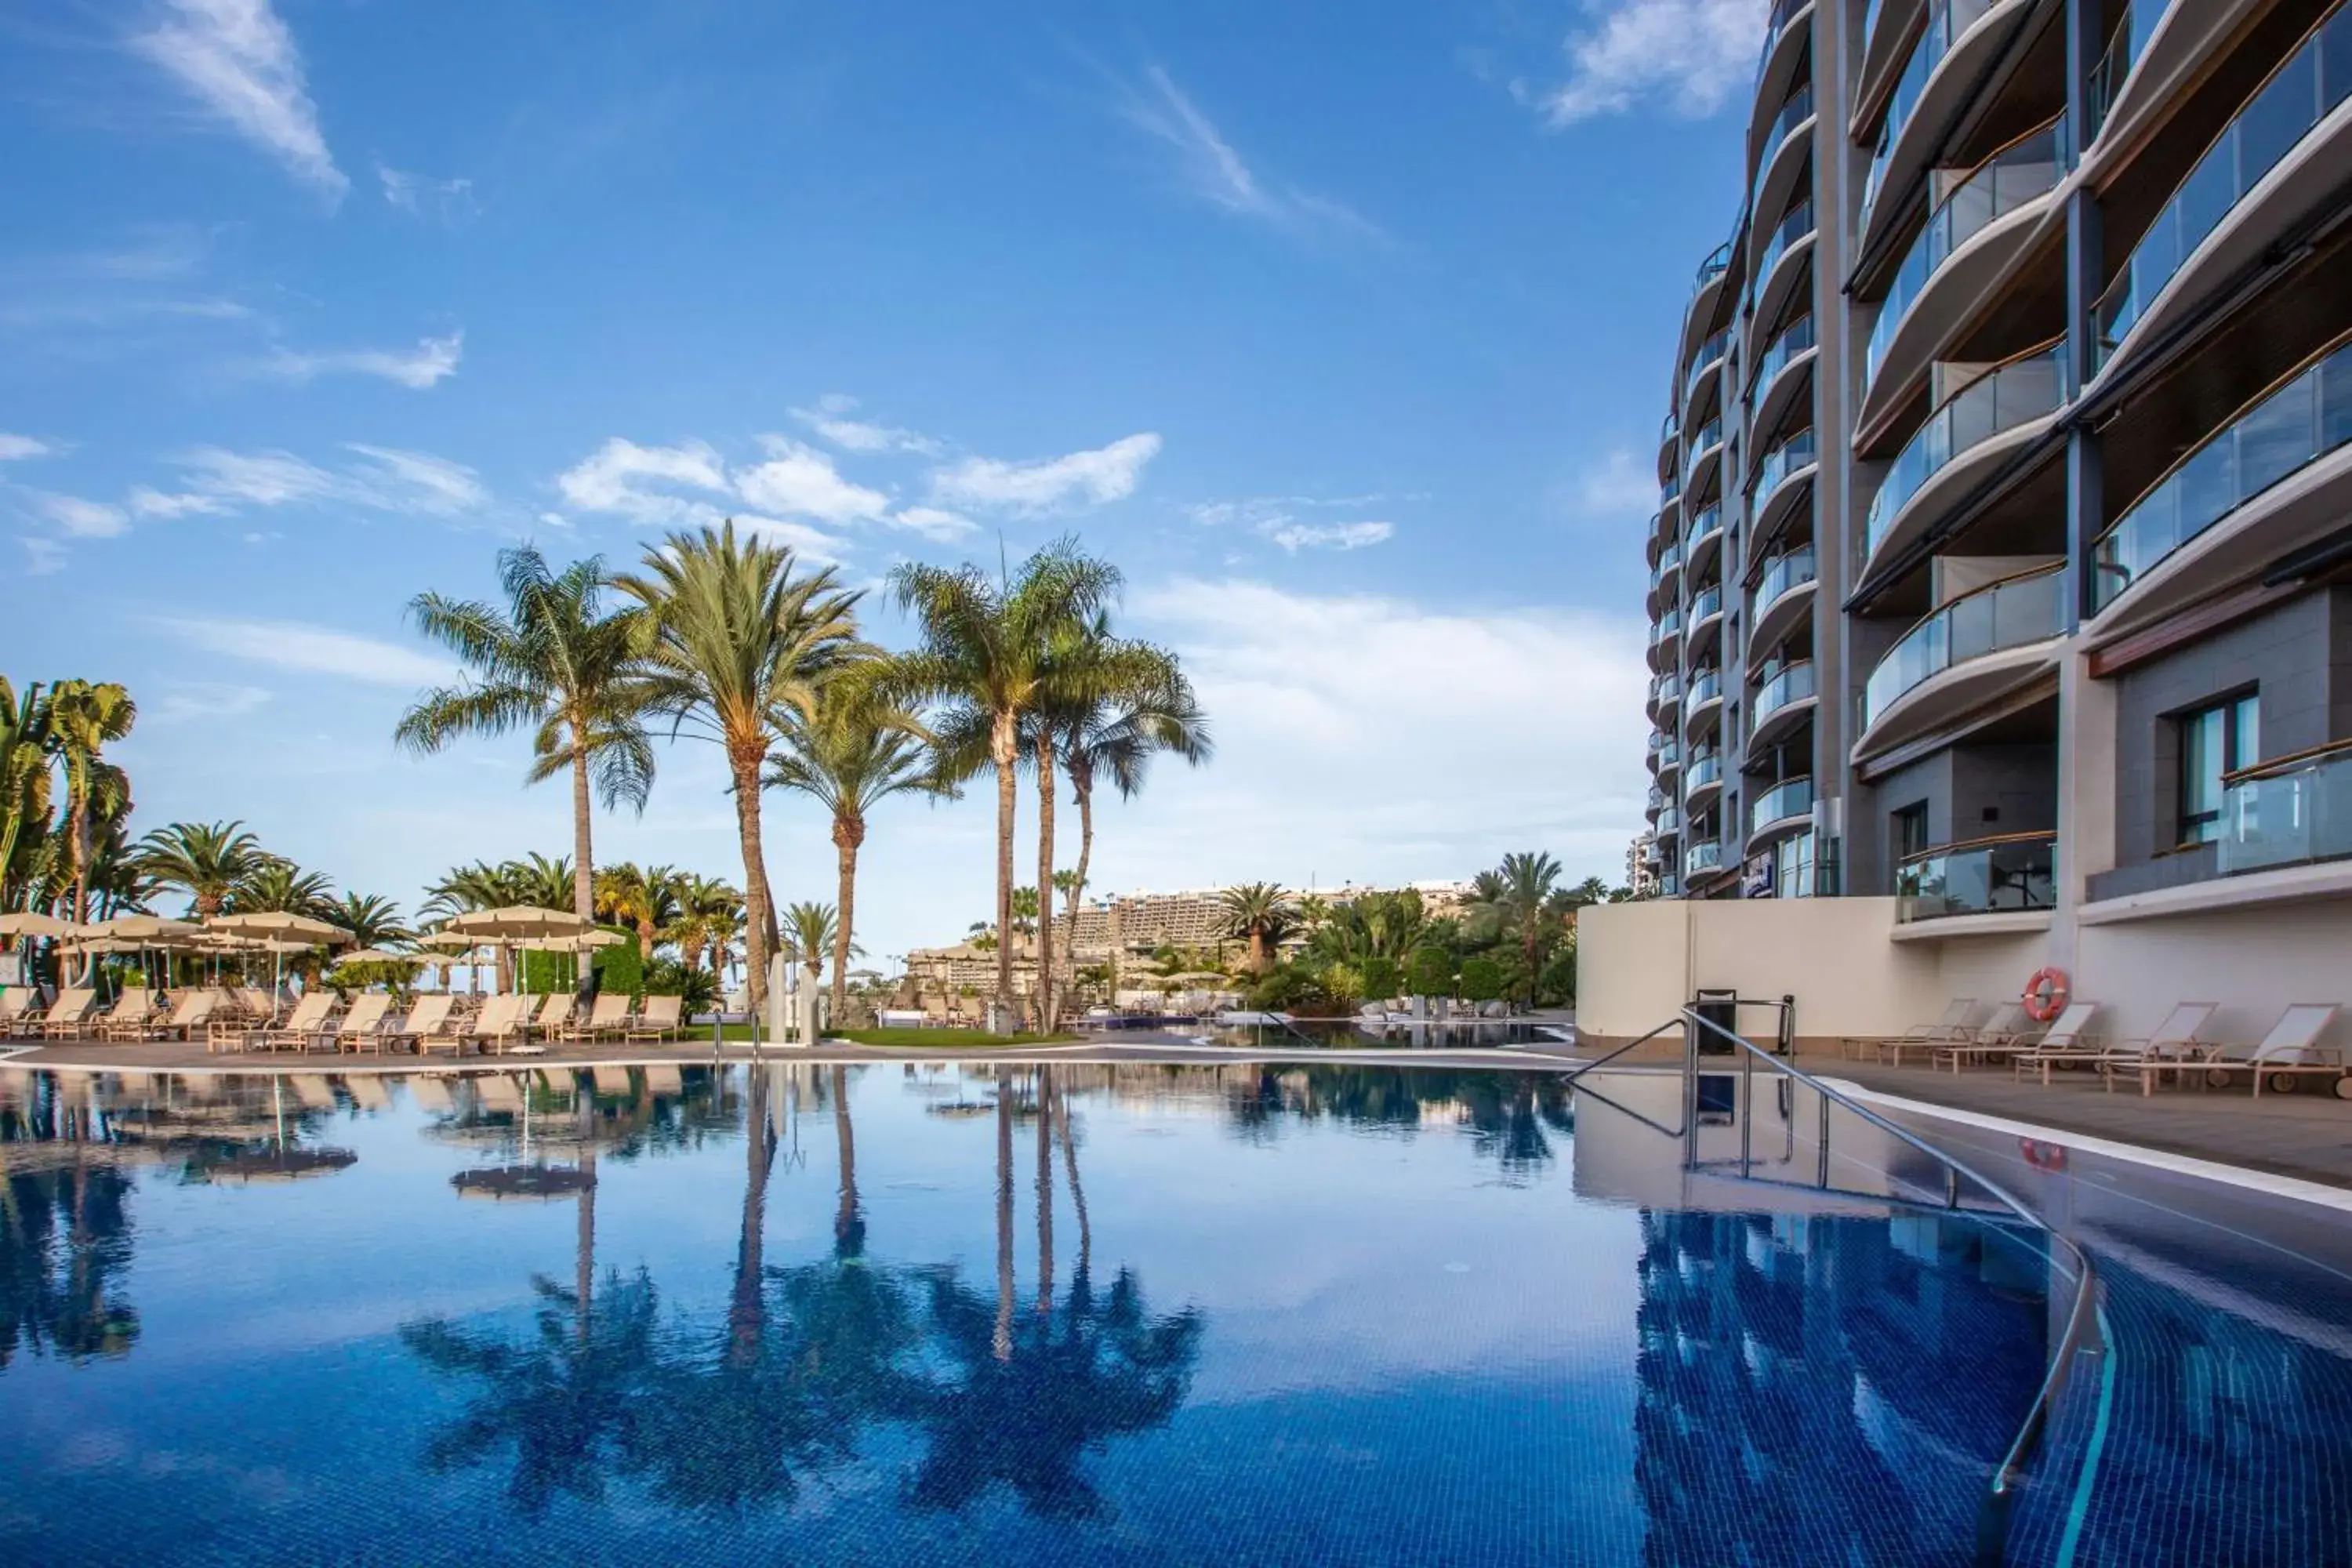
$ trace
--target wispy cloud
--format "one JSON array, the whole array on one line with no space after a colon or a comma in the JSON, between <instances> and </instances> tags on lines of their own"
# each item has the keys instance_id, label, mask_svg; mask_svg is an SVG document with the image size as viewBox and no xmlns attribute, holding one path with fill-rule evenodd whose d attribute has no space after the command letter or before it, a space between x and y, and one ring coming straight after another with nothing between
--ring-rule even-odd
<instances>
[{"instance_id":1,"label":"wispy cloud","mask_svg":"<svg viewBox=\"0 0 2352 1568\"><path fill-rule=\"evenodd\" d=\"M1573 510L1581 516L1598 520L1622 520L1644 517L1657 510L1658 481L1654 471L1642 464L1629 449L1619 448L1609 451L1600 461L1585 468L1572 481Z\"/></svg>"},{"instance_id":2,"label":"wispy cloud","mask_svg":"<svg viewBox=\"0 0 2352 1568\"><path fill-rule=\"evenodd\" d=\"M344 444L366 461L355 467L348 479L361 489L389 500L381 503L384 509L450 517L480 509L490 501L490 495L471 468L429 454L358 443Z\"/></svg>"},{"instance_id":3,"label":"wispy cloud","mask_svg":"<svg viewBox=\"0 0 2352 1568\"><path fill-rule=\"evenodd\" d=\"M51 574L63 570L67 555L65 549L55 540L37 535L25 535L18 538L26 556L26 573L36 576Z\"/></svg>"},{"instance_id":4,"label":"wispy cloud","mask_svg":"<svg viewBox=\"0 0 2352 1568\"><path fill-rule=\"evenodd\" d=\"M1160 436L1148 432L1126 437L1105 447L1052 458L1012 461L979 457L968 458L935 472L930 479L933 498L951 504L1034 514L1061 509L1076 501L1103 504L1127 498L1136 490L1142 471L1162 447Z\"/></svg>"},{"instance_id":5,"label":"wispy cloud","mask_svg":"<svg viewBox=\"0 0 2352 1568\"><path fill-rule=\"evenodd\" d=\"M203 617L161 617L155 623L159 628L195 649L233 658L389 687L414 689L449 681L457 673L451 666L410 648L322 626L297 622Z\"/></svg>"},{"instance_id":6,"label":"wispy cloud","mask_svg":"<svg viewBox=\"0 0 2352 1568\"><path fill-rule=\"evenodd\" d=\"M1293 555L1302 549L1324 549L1346 552L1382 543L1394 535L1394 525L1382 520L1321 525L1288 523L1265 530L1265 537Z\"/></svg>"},{"instance_id":7,"label":"wispy cloud","mask_svg":"<svg viewBox=\"0 0 2352 1568\"><path fill-rule=\"evenodd\" d=\"M0 432L0 461L19 461L51 455L55 448L47 442L26 436Z\"/></svg>"},{"instance_id":8,"label":"wispy cloud","mask_svg":"<svg viewBox=\"0 0 2352 1568\"><path fill-rule=\"evenodd\" d=\"M772 435L761 438L768 456L765 461L734 473L734 489L749 503L762 510L837 525L878 518L888 506L888 496L845 479L825 455L783 437Z\"/></svg>"},{"instance_id":9,"label":"wispy cloud","mask_svg":"<svg viewBox=\"0 0 2352 1568\"><path fill-rule=\"evenodd\" d=\"M299 383L321 374L342 373L374 375L415 390L428 390L442 380L456 374L463 354L463 331L456 331L444 337L421 339L413 351L358 350L305 353L279 349L263 365L270 373Z\"/></svg>"},{"instance_id":10,"label":"wispy cloud","mask_svg":"<svg viewBox=\"0 0 2352 1568\"><path fill-rule=\"evenodd\" d=\"M970 518L945 509L917 505L903 508L885 520L895 526L901 527L938 542L951 542L975 532L979 526Z\"/></svg>"},{"instance_id":11,"label":"wispy cloud","mask_svg":"<svg viewBox=\"0 0 2352 1568\"><path fill-rule=\"evenodd\" d=\"M1382 229L1343 203L1265 176L1255 169L1161 67L1148 66L1141 84L1122 83L1119 111L1128 123L1174 151L1179 177L1194 196L1223 211L1296 231L1318 229L1370 238L1385 238Z\"/></svg>"},{"instance_id":12,"label":"wispy cloud","mask_svg":"<svg viewBox=\"0 0 2352 1568\"><path fill-rule=\"evenodd\" d=\"M941 441L908 429L851 418L860 406L858 398L841 394L829 394L819 399L815 408L792 408L793 416L830 444L847 451L859 454L906 452L935 457L945 449Z\"/></svg>"},{"instance_id":13,"label":"wispy cloud","mask_svg":"<svg viewBox=\"0 0 2352 1568\"><path fill-rule=\"evenodd\" d=\"M272 694L265 689L231 683L179 681L168 686L154 701L142 704L141 719L168 724L236 718L255 711L269 702Z\"/></svg>"},{"instance_id":14,"label":"wispy cloud","mask_svg":"<svg viewBox=\"0 0 2352 1568\"><path fill-rule=\"evenodd\" d=\"M473 217L480 210L470 178L440 178L394 169L379 163L375 168L386 202L395 210L422 220L454 226Z\"/></svg>"},{"instance_id":15,"label":"wispy cloud","mask_svg":"<svg viewBox=\"0 0 2352 1568\"><path fill-rule=\"evenodd\" d=\"M1294 555L1303 550L1352 551L1381 543L1394 536L1394 524L1381 520L1321 523L1301 521L1298 512L1361 507L1390 499L1381 495L1323 498L1303 495L1255 497L1192 504L1184 509L1195 522L1208 528L1239 528L1252 532Z\"/></svg>"},{"instance_id":16,"label":"wispy cloud","mask_svg":"<svg viewBox=\"0 0 2352 1568\"><path fill-rule=\"evenodd\" d=\"M1672 113L1696 119L1713 114L1752 78L1769 0L1585 0L1589 23L1570 35L1563 46L1570 68L1566 80L1544 89L1517 83L1514 92L1538 110L1553 129L1597 117L1627 112L1644 103L1660 102Z\"/></svg>"},{"instance_id":17,"label":"wispy cloud","mask_svg":"<svg viewBox=\"0 0 2352 1568\"><path fill-rule=\"evenodd\" d=\"M844 479L823 455L780 436L762 438L770 456L764 463L733 470L709 443L690 439L670 446L647 447L613 437L585 460L557 477L556 486L574 510L619 516L642 526L669 528L716 526L727 518L816 560L838 561L843 542L802 519L835 523L878 517L889 498ZM735 500L759 510L734 508Z\"/></svg>"},{"instance_id":18,"label":"wispy cloud","mask_svg":"<svg viewBox=\"0 0 2352 1568\"><path fill-rule=\"evenodd\" d=\"M119 535L129 528L129 520L121 507L70 495L34 491L31 502L38 514L68 536L79 538L105 538Z\"/></svg>"},{"instance_id":19,"label":"wispy cloud","mask_svg":"<svg viewBox=\"0 0 2352 1568\"><path fill-rule=\"evenodd\" d=\"M266 149L299 178L340 198L350 184L332 159L307 88L303 62L292 35L267 0L165 0L154 26L131 37L131 47L173 76L215 117L234 132Z\"/></svg>"}]
</instances>

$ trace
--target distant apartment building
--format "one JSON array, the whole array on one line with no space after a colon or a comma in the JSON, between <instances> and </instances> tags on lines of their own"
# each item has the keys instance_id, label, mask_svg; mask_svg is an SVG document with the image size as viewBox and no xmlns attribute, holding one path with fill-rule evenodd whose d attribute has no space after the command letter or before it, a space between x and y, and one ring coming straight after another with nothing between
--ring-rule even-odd
<instances>
[{"instance_id":1,"label":"distant apartment building","mask_svg":"<svg viewBox=\"0 0 2352 1568\"><path fill-rule=\"evenodd\" d=\"M1727 241L1701 264L1680 327L1656 459L1661 502L1648 536L1650 826L1662 892L1693 899L1892 895L1911 937L2058 928L2062 959L2098 928L2352 895L2352 35L2342 0L1780 0L1771 5L1745 140L1745 195Z\"/></svg>"},{"instance_id":2,"label":"distant apartment building","mask_svg":"<svg viewBox=\"0 0 2352 1568\"><path fill-rule=\"evenodd\" d=\"M1659 839L1654 829L1638 835L1630 844L1626 852L1624 886L1635 899L1657 897L1660 888L1658 858L1660 853Z\"/></svg>"}]
</instances>

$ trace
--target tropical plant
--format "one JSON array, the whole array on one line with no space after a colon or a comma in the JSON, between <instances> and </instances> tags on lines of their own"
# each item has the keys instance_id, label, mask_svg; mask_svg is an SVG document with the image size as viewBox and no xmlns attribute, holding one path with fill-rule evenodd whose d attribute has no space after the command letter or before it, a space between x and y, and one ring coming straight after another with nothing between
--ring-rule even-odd
<instances>
[{"instance_id":1,"label":"tropical plant","mask_svg":"<svg viewBox=\"0 0 2352 1568\"><path fill-rule=\"evenodd\" d=\"M1507 853L1497 871L1500 897L1495 900L1517 942L1530 1005L1535 1002L1535 988L1548 939L1565 930L1565 908L1558 894L1560 864L1547 852Z\"/></svg>"},{"instance_id":2,"label":"tropical plant","mask_svg":"<svg viewBox=\"0 0 2352 1568\"><path fill-rule=\"evenodd\" d=\"M235 888L272 858L261 847L257 838L236 820L206 824L178 822L151 832L136 843L135 851L142 870L163 887L179 889L190 895L193 916L203 920L221 912Z\"/></svg>"},{"instance_id":3,"label":"tropical plant","mask_svg":"<svg viewBox=\"0 0 2352 1568\"><path fill-rule=\"evenodd\" d=\"M860 595L842 588L833 569L798 574L792 551L753 536L738 537L731 519L722 529L675 533L644 557L642 573L619 578L617 584L648 612L639 627L638 648L649 670L649 710L670 717L674 733L688 729L720 745L726 754L744 864L750 992L755 1011L764 1005L767 954L778 933L762 852L760 785L777 714L813 710L817 687L846 663L873 654L858 638L855 610Z\"/></svg>"},{"instance_id":4,"label":"tropical plant","mask_svg":"<svg viewBox=\"0 0 2352 1568\"><path fill-rule=\"evenodd\" d=\"M812 901L799 901L786 908L783 924L784 949L803 964L810 985L817 984L828 956L835 952L839 926L835 906ZM852 946L849 953L862 953L862 950Z\"/></svg>"},{"instance_id":5,"label":"tropical plant","mask_svg":"<svg viewBox=\"0 0 2352 1568\"><path fill-rule=\"evenodd\" d=\"M517 861L496 866L483 860L452 868L426 889L426 898L419 910L420 920L428 925L439 925L458 913L525 903Z\"/></svg>"},{"instance_id":6,"label":"tropical plant","mask_svg":"<svg viewBox=\"0 0 2352 1568\"><path fill-rule=\"evenodd\" d=\"M1066 668L1073 634L1094 622L1116 594L1122 579L1115 567L1080 552L1074 540L1065 539L1030 556L1009 580L996 581L972 563L952 570L917 563L895 567L889 579L896 603L919 623L919 645L897 659L894 684L901 701L944 704L933 726L949 776L964 778L986 766L994 770L997 798L997 1000L1008 1003L1013 996L1013 843L1024 727L1063 696L1056 681ZM1050 973L1040 966L1040 1014L1050 1014ZM1053 864L1049 842L1040 869L1049 886ZM1051 749L1035 755L1042 772L1052 772Z\"/></svg>"},{"instance_id":7,"label":"tropical plant","mask_svg":"<svg viewBox=\"0 0 2352 1568\"><path fill-rule=\"evenodd\" d=\"M520 860L507 862L516 901L537 909L562 910L576 899L577 872L574 862L568 857L549 858L535 851Z\"/></svg>"},{"instance_id":8,"label":"tropical plant","mask_svg":"<svg viewBox=\"0 0 2352 1568\"><path fill-rule=\"evenodd\" d=\"M677 893L681 873L667 866L643 868L625 860L607 867L597 874L594 900L597 918L635 927L642 958L651 960L658 934L676 921L678 905Z\"/></svg>"},{"instance_id":9,"label":"tropical plant","mask_svg":"<svg viewBox=\"0 0 2352 1568\"><path fill-rule=\"evenodd\" d=\"M1266 973L1275 947L1297 928L1296 907L1279 884L1256 881L1226 889L1218 896L1224 916L1225 933L1249 942L1251 973L1262 976Z\"/></svg>"},{"instance_id":10,"label":"tropical plant","mask_svg":"<svg viewBox=\"0 0 2352 1568\"><path fill-rule=\"evenodd\" d=\"M461 734L499 734L531 725L533 762L526 785L568 771L572 775L574 846L573 910L584 919L593 916L592 795L610 811L626 804L643 812L656 763L642 721L651 693L636 665L639 613L632 608L605 613L604 598L613 583L593 555L553 574L538 549L527 544L499 552L497 563L505 608L426 593L411 601L408 613L421 633L453 650L469 668L462 683L428 691L399 721L394 738L421 754L439 752Z\"/></svg>"},{"instance_id":11,"label":"tropical plant","mask_svg":"<svg viewBox=\"0 0 2352 1568\"><path fill-rule=\"evenodd\" d=\"M674 889L675 912L662 936L677 947L681 961L688 967L698 967L707 953L714 974L722 972L729 948L740 932L744 901L740 892L722 879L685 872L678 877Z\"/></svg>"},{"instance_id":12,"label":"tropical plant","mask_svg":"<svg viewBox=\"0 0 2352 1568\"><path fill-rule=\"evenodd\" d=\"M1505 975L1501 965L1490 957L1479 956L1465 960L1460 968L1460 986L1463 996L1471 1002L1481 1003L1498 1000L1505 992Z\"/></svg>"},{"instance_id":13,"label":"tropical plant","mask_svg":"<svg viewBox=\"0 0 2352 1568\"><path fill-rule=\"evenodd\" d=\"M103 761L104 747L129 736L137 718L137 707L125 688L117 683L73 679L57 683L47 704L51 742L64 768L68 806L67 849L73 882L72 918L78 922L88 921L89 873L96 821L128 816L131 805L129 780L121 769Z\"/></svg>"},{"instance_id":14,"label":"tropical plant","mask_svg":"<svg viewBox=\"0 0 2352 1568\"><path fill-rule=\"evenodd\" d=\"M655 962L643 971L644 992L650 994L677 995L681 999L681 1014L688 1018L715 1009L719 997L718 979L709 969L688 966L678 961L667 959Z\"/></svg>"},{"instance_id":15,"label":"tropical plant","mask_svg":"<svg viewBox=\"0 0 2352 1568\"><path fill-rule=\"evenodd\" d=\"M368 949L412 940L415 933L403 922L398 906L384 896L347 893L330 906L331 911L323 918L352 934L354 947Z\"/></svg>"},{"instance_id":16,"label":"tropical plant","mask_svg":"<svg viewBox=\"0 0 2352 1568\"><path fill-rule=\"evenodd\" d=\"M30 849L46 836L51 812L52 744L48 709L42 700L40 683L30 683L20 699L5 678L0 678L0 911L13 908L15 899L29 889L31 854L20 856L20 847Z\"/></svg>"},{"instance_id":17,"label":"tropical plant","mask_svg":"<svg viewBox=\"0 0 2352 1568\"><path fill-rule=\"evenodd\" d=\"M891 795L919 793L939 796L953 788L940 774L928 735L911 713L892 704L871 674L880 667L877 661L845 671L819 688L813 707L787 710L775 716L779 746L762 783L807 795L830 814L837 860L837 905L840 914L834 940L831 1003L835 1017L845 1010L846 974L854 931L857 859L867 832L867 813Z\"/></svg>"},{"instance_id":18,"label":"tropical plant","mask_svg":"<svg viewBox=\"0 0 2352 1568\"><path fill-rule=\"evenodd\" d=\"M272 856L257 866L232 889L226 900L226 909L235 913L283 912L331 921L337 908L332 883L323 873L307 872L291 861Z\"/></svg>"},{"instance_id":19,"label":"tropical plant","mask_svg":"<svg viewBox=\"0 0 2352 1568\"><path fill-rule=\"evenodd\" d=\"M1405 968L1407 987L1412 995L1434 997L1454 995L1458 964L1453 955L1441 947L1424 946L1414 950L1408 958Z\"/></svg>"}]
</instances>

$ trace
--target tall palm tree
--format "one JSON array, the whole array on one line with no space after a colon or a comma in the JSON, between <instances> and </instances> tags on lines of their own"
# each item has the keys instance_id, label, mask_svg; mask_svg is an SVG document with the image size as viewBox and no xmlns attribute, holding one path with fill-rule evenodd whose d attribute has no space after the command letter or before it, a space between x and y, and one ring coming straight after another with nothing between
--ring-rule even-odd
<instances>
[{"instance_id":1,"label":"tall palm tree","mask_svg":"<svg viewBox=\"0 0 2352 1568\"><path fill-rule=\"evenodd\" d=\"M853 941L857 858L866 836L866 815L883 800L900 793L946 794L953 788L941 776L927 734L910 713L887 702L873 682L853 677L835 679L819 690L814 709L778 715L779 752L771 759L763 784L804 793L829 812L837 858L837 905L840 916L834 940L831 1004L837 1017L845 1006L848 958Z\"/></svg>"},{"instance_id":2,"label":"tall palm tree","mask_svg":"<svg viewBox=\"0 0 2352 1568\"><path fill-rule=\"evenodd\" d=\"M272 856L257 866L228 893L225 905L236 913L280 912L331 921L336 909L332 882L323 873L307 872L291 861Z\"/></svg>"},{"instance_id":3,"label":"tall palm tree","mask_svg":"<svg viewBox=\"0 0 2352 1568\"><path fill-rule=\"evenodd\" d=\"M410 940L415 934L403 921L397 905L384 896L348 893L330 905L331 912L323 918L352 933L355 946L363 949Z\"/></svg>"},{"instance_id":4,"label":"tall palm tree","mask_svg":"<svg viewBox=\"0 0 2352 1568\"><path fill-rule=\"evenodd\" d=\"M835 906L804 900L789 906L785 912L783 934L785 949L794 954L803 965L809 985L817 984L827 956L839 951L836 944L840 928ZM862 951L852 946L850 952Z\"/></svg>"},{"instance_id":5,"label":"tall palm tree","mask_svg":"<svg viewBox=\"0 0 2352 1568\"><path fill-rule=\"evenodd\" d=\"M572 858L561 856L550 858L533 850L525 859L505 862L516 897L511 901L545 909L562 909L569 900L576 899L577 868Z\"/></svg>"},{"instance_id":6,"label":"tall palm tree","mask_svg":"<svg viewBox=\"0 0 2352 1568\"><path fill-rule=\"evenodd\" d=\"M599 916L634 926L638 934L641 959L650 962L659 932L675 921L677 909L677 890L681 875L672 867L640 868L632 861L609 866L597 875L594 906Z\"/></svg>"},{"instance_id":7,"label":"tall palm tree","mask_svg":"<svg viewBox=\"0 0 2352 1568\"><path fill-rule=\"evenodd\" d=\"M49 700L49 725L57 752L64 765L68 802L68 851L74 889L72 919L79 923L88 920L89 885L95 818L128 816L131 787L126 774L103 760L103 748L130 735L138 710L127 689L118 683L72 679L57 684Z\"/></svg>"},{"instance_id":8,"label":"tall palm tree","mask_svg":"<svg viewBox=\"0 0 2352 1568\"><path fill-rule=\"evenodd\" d=\"M1224 889L1218 897L1225 916L1225 930L1229 935L1248 940L1252 973L1262 975L1266 972L1275 945L1297 928L1296 908L1278 883L1256 882Z\"/></svg>"},{"instance_id":9,"label":"tall palm tree","mask_svg":"<svg viewBox=\"0 0 2352 1568\"><path fill-rule=\"evenodd\" d=\"M6 679L0 677L0 910L12 907L11 888L28 889L31 879L19 865L18 846L44 835L50 819L53 741L49 709L42 700L40 682L30 683L20 700Z\"/></svg>"},{"instance_id":10,"label":"tall palm tree","mask_svg":"<svg viewBox=\"0 0 2352 1568\"><path fill-rule=\"evenodd\" d=\"M1564 923L1564 911L1553 907L1562 867L1549 852L1507 853L1498 869L1501 892L1500 903L1520 943L1528 988L1529 1005L1535 1003L1539 952L1548 926Z\"/></svg>"},{"instance_id":11,"label":"tall palm tree","mask_svg":"<svg viewBox=\"0 0 2352 1568\"><path fill-rule=\"evenodd\" d=\"M722 879L694 874L680 874L675 889L676 911L663 937L678 947L681 962L688 970L698 966L707 953L711 957L714 974L720 971L719 952L741 925L743 895Z\"/></svg>"},{"instance_id":12,"label":"tall palm tree","mask_svg":"<svg viewBox=\"0 0 2352 1568\"><path fill-rule=\"evenodd\" d=\"M861 595L842 588L833 569L800 574L793 552L751 535L739 539L730 519L722 529L675 533L644 557L642 573L619 578L616 584L646 610L637 645L649 668L650 710L670 717L674 732L690 729L723 747L731 783L745 874L750 997L755 1013L765 1004L767 955L778 934L764 862L761 821L761 778L772 744L774 715L812 710L817 688L844 665L874 653L859 640L855 608Z\"/></svg>"},{"instance_id":13,"label":"tall palm tree","mask_svg":"<svg viewBox=\"0 0 2352 1568\"><path fill-rule=\"evenodd\" d=\"M997 792L997 1000L1009 1004L1013 995L1012 906L1018 769L1022 761L1024 721L1058 700L1073 633L1093 622L1117 595L1122 579L1115 566L1085 554L1066 537L1029 557L1009 580L994 581L971 563L953 570L913 563L893 569L890 580L896 603L920 624L920 644L898 660L897 687L906 700L942 702L946 710L934 725L950 776L965 776L983 766L993 767ZM1052 773L1051 751L1037 756L1042 771ZM1049 851L1043 868L1049 883L1053 868ZM1041 989L1041 1012L1050 999Z\"/></svg>"},{"instance_id":14,"label":"tall palm tree","mask_svg":"<svg viewBox=\"0 0 2352 1568\"><path fill-rule=\"evenodd\" d=\"M438 925L459 912L527 903L517 862L495 866L484 860L453 868L426 889L426 900L420 908L420 920L430 925Z\"/></svg>"},{"instance_id":15,"label":"tall palm tree","mask_svg":"<svg viewBox=\"0 0 2352 1568\"><path fill-rule=\"evenodd\" d=\"M429 691L401 719L396 740L420 753L436 753L462 734L497 734L531 725L534 763L524 782L532 784L568 770L572 776L574 826L572 907L583 919L593 916L592 795L610 811L625 803L643 812L656 763L641 719L649 693L635 661L636 610L604 611L604 598L611 584L600 557L588 557L554 574L537 549L528 544L499 552L499 574L505 608L425 593L412 600L408 612L419 631L453 650L470 669L464 683Z\"/></svg>"},{"instance_id":16,"label":"tall palm tree","mask_svg":"<svg viewBox=\"0 0 2352 1568\"><path fill-rule=\"evenodd\" d=\"M164 887L181 889L191 897L193 916L204 920L220 912L235 888L271 858L240 821L205 823L177 822L148 833L134 847L142 871Z\"/></svg>"}]
</instances>

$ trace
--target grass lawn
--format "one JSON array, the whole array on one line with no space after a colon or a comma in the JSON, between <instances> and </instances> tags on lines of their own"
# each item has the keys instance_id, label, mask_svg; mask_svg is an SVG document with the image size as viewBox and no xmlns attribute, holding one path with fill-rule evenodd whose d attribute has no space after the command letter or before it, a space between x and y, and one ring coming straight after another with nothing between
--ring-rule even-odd
<instances>
[{"instance_id":1,"label":"grass lawn","mask_svg":"<svg viewBox=\"0 0 2352 1568\"><path fill-rule=\"evenodd\" d=\"M938 1028L896 1028L835 1031L826 1037L871 1047L964 1048L1076 1043L1080 1037L1070 1034L1042 1035L1031 1033L992 1034L969 1029ZM728 1041L741 1042L751 1039L750 1025L730 1024L724 1026L723 1035ZM680 1040L707 1037L704 1030L689 1030Z\"/></svg>"}]
</instances>

